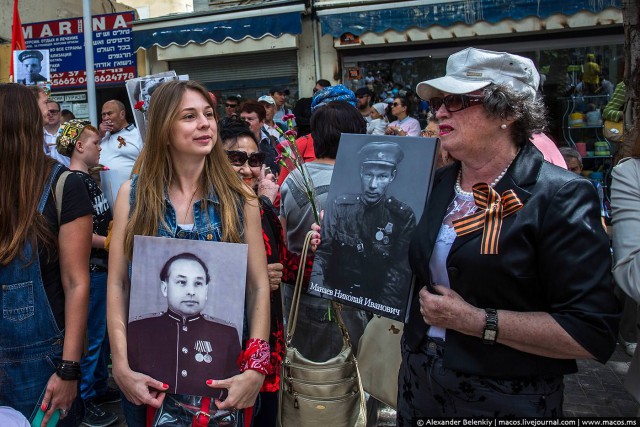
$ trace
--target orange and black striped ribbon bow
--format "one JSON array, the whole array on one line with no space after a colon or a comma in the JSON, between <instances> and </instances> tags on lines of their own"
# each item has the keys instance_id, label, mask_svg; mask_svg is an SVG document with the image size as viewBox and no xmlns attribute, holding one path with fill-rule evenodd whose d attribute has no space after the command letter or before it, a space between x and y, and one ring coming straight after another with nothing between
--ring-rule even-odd
<instances>
[{"instance_id":1,"label":"orange and black striped ribbon bow","mask_svg":"<svg viewBox=\"0 0 640 427\"><path fill-rule=\"evenodd\" d=\"M478 208L477 212L466 217L455 220L452 224L456 232L457 236L462 236L484 228L483 233L481 250L480 254L498 254L498 244L503 218L521 209L523 205L513 190L504 191L501 196L491 187L485 183L477 183L472 187L475 203Z\"/></svg>"}]
</instances>

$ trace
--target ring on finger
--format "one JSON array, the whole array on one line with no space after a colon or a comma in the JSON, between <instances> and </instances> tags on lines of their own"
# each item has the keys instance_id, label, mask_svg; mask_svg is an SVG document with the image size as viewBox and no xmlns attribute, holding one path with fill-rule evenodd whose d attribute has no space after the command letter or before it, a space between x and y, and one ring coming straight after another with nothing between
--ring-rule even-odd
<instances>
[{"instance_id":1,"label":"ring on finger","mask_svg":"<svg viewBox=\"0 0 640 427\"><path fill-rule=\"evenodd\" d=\"M60 414L63 418L64 417L68 414L68 410L66 409L59 409Z\"/></svg>"}]
</instances>

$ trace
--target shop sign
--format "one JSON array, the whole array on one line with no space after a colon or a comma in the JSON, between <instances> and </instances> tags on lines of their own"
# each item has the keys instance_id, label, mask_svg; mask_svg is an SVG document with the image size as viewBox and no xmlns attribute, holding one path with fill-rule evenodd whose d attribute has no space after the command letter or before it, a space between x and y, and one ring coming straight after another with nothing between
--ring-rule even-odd
<instances>
[{"instance_id":1,"label":"shop sign","mask_svg":"<svg viewBox=\"0 0 640 427\"><path fill-rule=\"evenodd\" d=\"M52 89L66 89L86 86L86 74L83 25L83 18L70 19L24 24L23 29L27 49L49 50ZM134 11L94 16L92 22L95 80L97 86L120 84L137 76L136 56L133 50L133 38L131 24L135 17Z\"/></svg>"},{"instance_id":2,"label":"shop sign","mask_svg":"<svg viewBox=\"0 0 640 427\"><path fill-rule=\"evenodd\" d=\"M359 36L357 36L351 33L347 32L348 33L343 33L340 37L340 45L345 45L360 44L360 41Z\"/></svg>"},{"instance_id":3,"label":"shop sign","mask_svg":"<svg viewBox=\"0 0 640 427\"><path fill-rule=\"evenodd\" d=\"M59 103L72 102L79 102L87 100L87 96L86 92L80 92L82 93L64 94L56 93L51 95L50 98Z\"/></svg>"},{"instance_id":4,"label":"shop sign","mask_svg":"<svg viewBox=\"0 0 640 427\"><path fill-rule=\"evenodd\" d=\"M362 79L362 75L361 68L359 67L347 67L346 72L347 70L347 79L352 80L357 80Z\"/></svg>"}]
</instances>

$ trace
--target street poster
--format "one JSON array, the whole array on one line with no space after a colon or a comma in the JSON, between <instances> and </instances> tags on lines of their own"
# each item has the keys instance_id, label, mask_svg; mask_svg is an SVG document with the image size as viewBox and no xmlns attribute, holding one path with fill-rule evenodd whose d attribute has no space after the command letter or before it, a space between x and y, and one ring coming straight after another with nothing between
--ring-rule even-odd
<instances>
[{"instance_id":1,"label":"street poster","mask_svg":"<svg viewBox=\"0 0 640 427\"><path fill-rule=\"evenodd\" d=\"M227 390L209 388L206 384L207 379L217 380L229 378L239 373L237 361L241 351L248 247L243 244L143 236L135 235L134 240L127 338L128 358L132 369L169 385L168 393L196 395L224 399ZM210 233L219 233L215 228Z\"/></svg>"},{"instance_id":2,"label":"street poster","mask_svg":"<svg viewBox=\"0 0 640 427\"><path fill-rule=\"evenodd\" d=\"M321 225L321 244L316 252L308 293L352 306L395 320L406 321L413 282L408 256L409 243L422 213L431 185L436 164L437 138L342 134Z\"/></svg>"},{"instance_id":3,"label":"street poster","mask_svg":"<svg viewBox=\"0 0 640 427\"><path fill-rule=\"evenodd\" d=\"M23 24L22 28L27 50L49 50L51 80L53 90L79 88L86 88L86 71L83 22L82 17L64 19ZM133 45L132 22L136 19L134 11L92 16L92 29L95 81L97 86L119 85L137 76L137 63Z\"/></svg>"}]
</instances>

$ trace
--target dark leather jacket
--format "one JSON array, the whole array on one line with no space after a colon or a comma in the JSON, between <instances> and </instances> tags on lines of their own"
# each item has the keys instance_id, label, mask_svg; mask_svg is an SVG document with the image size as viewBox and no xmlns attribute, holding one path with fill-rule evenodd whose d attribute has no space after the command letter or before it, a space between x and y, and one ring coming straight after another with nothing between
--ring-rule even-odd
<instances>
[{"instance_id":1,"label":"dark leather jacket","mask_svg":"<svg viewBox=\"0 0 640 427\"><path fill-rule=\"evenodd\" d=\"M504 218L499 241L499 255L480 255L481 230L456 238L447 257L447 269L451 287L469 303L477 307L529 312L548 312L572 337L598 360L604 363L615 349L619 317L619 307L613 295L609 241L601 225L597 194L589 181L543 160L543 156L531 143L527 142L495 189L500 193L512 188L524 205L522 209ZM571 373L577 370L575 360L554 359L523 352L500 344L486 345L478 338L447 329L444 365L459 372L502 378L517 378ZM417 294L422 285L429 283L429 260L447 207L454 196L454 184L460 164L456 163L437 171L432 192L411 244L409 254L412 269L418 281L409 321L405 328L405 342L415 352L427 333L427 326L420 315Z\"/></svg>"}]
</instances>

